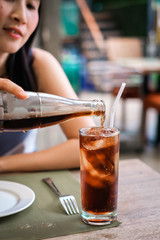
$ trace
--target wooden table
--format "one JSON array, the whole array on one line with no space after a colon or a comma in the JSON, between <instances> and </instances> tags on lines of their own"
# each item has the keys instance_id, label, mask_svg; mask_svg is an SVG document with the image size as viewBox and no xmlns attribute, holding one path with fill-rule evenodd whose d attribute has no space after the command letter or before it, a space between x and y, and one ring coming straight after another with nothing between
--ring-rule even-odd
<instances>
[{"instance_id":1,"label":"wooden table","mask_svg":"<svg viewBox=\"0 0 160 240\"><path fill-rule=\"evenodd\" d=\"M140 57L142 58L120 58L116 60L112 61L113 62L117 65L119 66L126 67L133 69L138 72L144 75L156 72L156 73L160 73L160 59L158 58L144 57Z\"/></svg>"},{"instance_id":2,"label":"wooden table","mask_svg":"<svg viewBox=\"0 0 160 240\"><path fill-rule=\"evenodd\" d=\"M118 66L125 67L133 69L143 75L144 78L143 89L145 95L148 91L148 76L153 73L160 73L160 59L155 57L154 58L148 57L143 57L139 58L120 58L113 61L112 62Z\"/></svg>"},{"instance_id":3,"label":"wooden table","mask_svg":"<svg viewBox=\"0 0 160 240\"><path fill-rule=\"evenodd\" d=\"M121 225L117 227L100 230L72 235L53 238L51 239L58 240L74 240L72 239L81 240L112 240L110 239L119 240L156 240L160 239L160 174L153 170L138 159L132 159L128 160L120 161L119 191L118 212L118 219L121 223ZM74 173L79 177L79 172Z\"/></svg>"}]
</instances>

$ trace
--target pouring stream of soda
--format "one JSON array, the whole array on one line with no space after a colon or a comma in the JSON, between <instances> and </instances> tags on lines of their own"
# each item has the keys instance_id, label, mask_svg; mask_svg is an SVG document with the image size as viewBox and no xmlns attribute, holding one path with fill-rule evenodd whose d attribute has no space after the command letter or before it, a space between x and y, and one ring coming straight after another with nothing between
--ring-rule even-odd
<instances>
[{"instance_id":1,"label":"pouring stream of soda","mask_svg":"<svg viewBox=\"0 0 160 240\"><path fill-rule=\"evenodd\" d=\"M111 112L110 123L110 127L113 128L114 122L114 118L116 109L119 102L121 96L126 85L126 83L122 83L118 93L112 107Z\"/></svg>"}]
</instances>

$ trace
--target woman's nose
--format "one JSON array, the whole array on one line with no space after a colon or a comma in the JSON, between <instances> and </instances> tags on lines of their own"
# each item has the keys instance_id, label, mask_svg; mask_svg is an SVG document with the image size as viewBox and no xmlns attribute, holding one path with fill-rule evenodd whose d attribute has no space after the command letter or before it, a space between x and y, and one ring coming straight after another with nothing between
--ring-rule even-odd
<instances>
[{"instance_id":1,"label":"woman's nose","mask_svg":"<svg viewBox=\"0 0 160 240\"><path fill-rule=\"evenodd\" d=\"M26 10L24 5L22 4L18 4L18 5L14 10L11 15L12 20L13 20L20 23L25 24L27 20Z\"/></svg>"}]
</instances>

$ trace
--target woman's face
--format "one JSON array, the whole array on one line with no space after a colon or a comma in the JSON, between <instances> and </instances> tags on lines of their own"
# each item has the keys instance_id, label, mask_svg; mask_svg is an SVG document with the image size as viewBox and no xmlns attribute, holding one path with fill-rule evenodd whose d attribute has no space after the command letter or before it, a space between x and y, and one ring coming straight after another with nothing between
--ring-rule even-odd
<instances>
[{"instance_id":1,"label":"woman's face","mask_svg":"<svg viewBox=\"0 0 160 240\"><path fill-rule=\"evenodd\" d=\"M14 53L18 51L25 43L33 32L37 26L39 18L38 9L40 4L40 0L0 0L0 53Z\"/></svg>"}]
</instances>

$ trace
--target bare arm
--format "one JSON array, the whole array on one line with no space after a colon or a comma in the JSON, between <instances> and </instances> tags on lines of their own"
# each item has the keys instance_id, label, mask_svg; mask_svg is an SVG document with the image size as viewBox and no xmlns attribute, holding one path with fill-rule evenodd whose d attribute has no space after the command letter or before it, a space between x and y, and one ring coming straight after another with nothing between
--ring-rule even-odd
<instances>
[{"instance_id":1,"label":"bare arm","mask_svg":"<svg viewBox=\"0 0 160 240\"><path fill-rule=\"evenodd\" d=\"M45 150L37 152L25 154L18 154L10 156L7 156L1 157L0 162L0 172L4 172L29 171L38 171L56 169L66 169L75 168L79 167L79 144L78 139L72 139L63 143Z\"/></svg>"}]
</instances>

